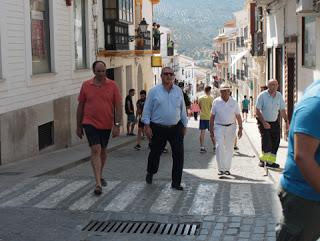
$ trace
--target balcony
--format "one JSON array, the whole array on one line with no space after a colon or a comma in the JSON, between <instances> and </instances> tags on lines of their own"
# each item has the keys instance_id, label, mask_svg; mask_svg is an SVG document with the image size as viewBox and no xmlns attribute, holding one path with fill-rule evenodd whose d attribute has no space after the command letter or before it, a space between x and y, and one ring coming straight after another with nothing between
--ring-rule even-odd
<instances>
[{"instance_id":1,"label":"balcony","mask_svg":"<svg viewBox=\"0 0 320 241\"><path fill-rule=\"evenodd\" d=\"M243 47L245 47L244 41L244 37L242 35L241 37L237 37L236 40L236 44L238 48Z\"/></svg>"},{"instance_id":2,"label":"balcony","mask_svg":"<svg viewBox=\"0 0 320 241\"><path fill-rule=\"evenodd\" d=\"M253 36L253 40L251 52L252 56L264 56L264 45L263 38L263 34L260 30L260 32L255 32Z\"/></svg>"},{"instance_id":3,"label":"balcony","mask_svg":"<svg viewBox=\"0 0 320 241\"><path fill-rule=\"evenodd\" d=\"M140 35L136 35L139 37L136 37L136 44L135 49L138 50L151 50L151 33L152 32L148 31L147 32L139 34Z\"/></svg>"},{"instance_id":4,"label":"balcony","mask_svg":"<svg viewBox=\"0 0 320 241\"><path fill-rule=\"evenodd\" d=\"M128 24L117 22L119 21L106 21L105 24L105 49L108 50L129 50L129 39L128 28Z\"/></svg>"}]
</instances>

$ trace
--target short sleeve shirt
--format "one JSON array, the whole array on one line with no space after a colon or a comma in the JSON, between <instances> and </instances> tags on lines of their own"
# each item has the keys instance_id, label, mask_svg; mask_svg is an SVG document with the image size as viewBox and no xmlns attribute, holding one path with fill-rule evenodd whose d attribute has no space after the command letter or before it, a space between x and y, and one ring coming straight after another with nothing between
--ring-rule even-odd
<instances>
[{"instance_id":1,"label":"short sleeve shirt","mask_svg":"<svg viewBox=\"0 0 320 241\"><path fill-rule=\"evenodd\" d=\"M236 118L234 117L239 114L240 114L240 111L238 103L231 96L226 103L220 96L213 101L212 111L211 111L215 116L215 123L224 125L227 124L232 124L234 123Z\"/></svg>"},{"instance_id":2,"label":"short sleeve shirt","mask_svg":"<svg viewBox=\"0 0 320 241\"><path fill-rule=\"evenodd\" d=\"M128 95L127 97L126 95L125 102L125 110L126 114L134 114L134 108L132 98L132 96ZM130 108L129 110L128 103L129 101Z\"/></svg>"},{"instance_id":3,"label":"short sleeve shirt","mask_svg":"<svg viewBox=\"0 0 320 241\"><path fill-rule=\"evenodd\" d=\"M98 129L112 129L114 121L114 108L115 104L121 102L121 98L119 90L116 84L113 80L106 79L106 81L100 86L95 86L93 79L85 81L82 85L78 99L79 102L84 103L84 108L82 124L89 124L93 126Z\"/></svg>"},{"instance_id":4,"label":"short sleeve shirt","mask_svg":"<svg viewBox=\"0 0 320 241\"><path fill-rule=\"evenodd\" d=\"M280 92L277 91L275 96L274 97L269 94L268 90L264 90L266 91L261 92L257 98L256 108L258 108L262 113L263 118L268 122L275 122L278 118L279 111L285 109L285 103L282 96Z\"/></svg>"},{"instance_id":5,"label":"short sleeve shirt","mask_svg":"<svg viewBox=\"0 0 320 241\"><path fill-rule=\"evenodd\" d=\"M316 201L320 201L320 193L318 192L312 187L307 183L302 174L294 159L294 133L300 133L312 136L314 138L320 140L320 79L310 86L306 91L301 101L296 105L290 125L289 138L288 152L287 159L283 173L281 177L280 182L283 188L287 191L303 198L310 200ZM320 145L315 154L315 159L318 165L320 165Z\"/></svg>"},{"instance_id":6,"label":"short sleeve shirt","mask_svg":"<svg viewBox=\"0 0 320 241\"><path fill-rule=\"evenodd\" d=\"M242 108L245 109L249 109L249 107L250 101L248 99L244 99L242 102Z\"/></svg>"},{"instance_id":7,"label":"short sleeve shirt","mask_svg":"<svg viewBox=\"0 0 320 241\"><path fill-rule=\"evenodd\" d=\"M199 97L200 114L200 119L203 120L210 120L211 110L212 109L213 97L206 95Z\"/></svg>"}]
</instances>

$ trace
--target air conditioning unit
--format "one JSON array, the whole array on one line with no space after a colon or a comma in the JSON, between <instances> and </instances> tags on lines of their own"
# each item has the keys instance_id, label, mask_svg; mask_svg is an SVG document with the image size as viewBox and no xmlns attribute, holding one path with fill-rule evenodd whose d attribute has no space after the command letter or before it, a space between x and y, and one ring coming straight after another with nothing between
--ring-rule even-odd
<instances>
[{"instance_id":1,"label":"air conditioning unit","mask_svg":"<svg viewBox=\"0 0 320 241\"><path fill-rule=\"evenodd\" d=\"M313 6L314 4L314 0L296 0L296 12L299 13L310 13L314 11L314 7Z\"/></svg>"}]
</instances>

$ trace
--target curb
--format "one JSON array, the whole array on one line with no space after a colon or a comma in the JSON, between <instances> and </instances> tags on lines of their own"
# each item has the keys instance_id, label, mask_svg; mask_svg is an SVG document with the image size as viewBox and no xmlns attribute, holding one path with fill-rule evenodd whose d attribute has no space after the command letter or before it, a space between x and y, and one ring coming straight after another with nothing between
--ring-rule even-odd
<instances>
[{"instance_id":1,"label":"curb","mask_svg":"<svg viewBox=\"0 0 320 241\"><path fill-rule=\"evenodd\" d=\"M34 176L32 177L40 177L50 175L56 175L66 170L68 170L84 163L88 161L90 161L90 156L86 157L81 159L67 164L56 168L45 172ZM107 148L107 152L109 153L119 149L129 144L136 142L136 139L134 139L114 146L110 148Z\"/></svg>"}]
</instances>

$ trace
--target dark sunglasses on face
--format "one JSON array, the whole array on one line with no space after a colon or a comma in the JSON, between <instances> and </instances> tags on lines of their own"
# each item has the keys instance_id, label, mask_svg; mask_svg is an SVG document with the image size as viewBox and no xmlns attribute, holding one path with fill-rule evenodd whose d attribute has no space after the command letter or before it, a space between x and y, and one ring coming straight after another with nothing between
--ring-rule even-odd
<instances>
[{"instance_id":1,"label":"dark sunglasses on face","mask_svg":"<svg viewBox=\"0 0 320 241\"><path fill-rule=\"evenodd\" d=\"M166 76L174 76L174 73L164 72L163 75Z\"/></svg>"}]
</instances>

